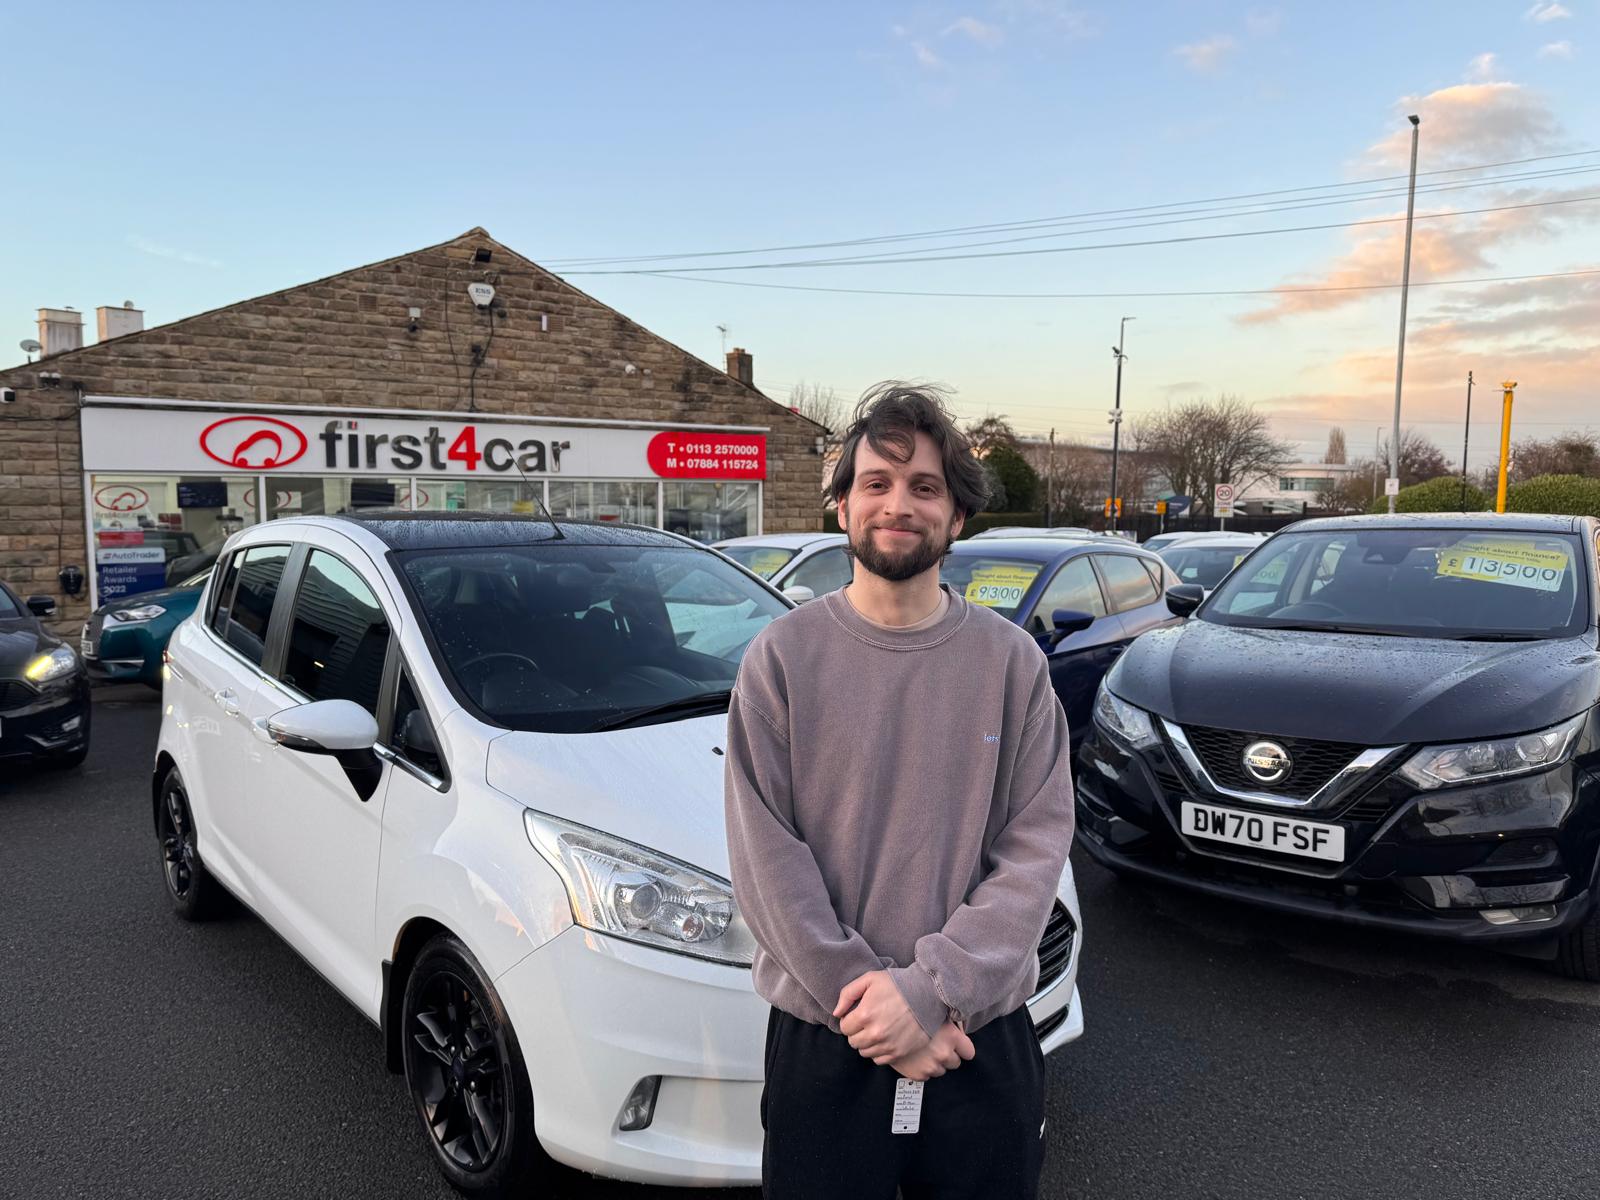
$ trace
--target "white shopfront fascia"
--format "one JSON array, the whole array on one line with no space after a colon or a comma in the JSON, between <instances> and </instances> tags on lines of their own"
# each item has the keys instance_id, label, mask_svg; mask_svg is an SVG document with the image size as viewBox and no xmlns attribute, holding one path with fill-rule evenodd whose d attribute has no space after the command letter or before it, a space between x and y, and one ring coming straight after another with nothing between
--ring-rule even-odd
<instances>
[{"instance_id":1,"label":"white shopfront fascia","mask_svg":"<svg viewBox=\"0 0 1600 1200\"><path fill-rule=\"evenodd\" d=\"M80 421L88 546L96 546L91 477L96 473L255 477L255 511L265 512L272 476L305 476L485 480L543 484L543 499L548 505L550 480L655 482L657 520L663 519L666 482L753 482L758 489L756 533L761 532L767 427L548 418L532 420L456 412L284 405L249 408L214 403L154 398L88 396L83 399ZM90 553L90 596L96 595L94 554ZM407 503L414 507L419 488L413 485Z\"/></svg>"}]
</instances>

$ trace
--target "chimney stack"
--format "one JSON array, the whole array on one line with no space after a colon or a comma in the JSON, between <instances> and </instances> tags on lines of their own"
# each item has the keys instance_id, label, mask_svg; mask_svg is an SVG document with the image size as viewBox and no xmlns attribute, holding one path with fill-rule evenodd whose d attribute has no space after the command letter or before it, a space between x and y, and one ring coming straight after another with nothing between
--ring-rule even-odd
<instances>
[{"instance_id":1,"label":"chimney stack","mask_svg":"<svg viewBox=\"0 0 1600 1200\"><path fill-rule=\"evenodd\" d=\"M102 342L118 337L142 331L144 327L143 311L134 308L132 301L125 301L121 308L103 307L96 308L98 341Z\"/></svg>"},{"instance_id":2,"label":"chimney stack","mask_svg":"<svg viewBox=\"0 0 1600 1200\"><path fill-rule=\"evenodd\" d=\"M70 308L61 309L39 308L38 313L38 339L42 345L42 358L83 347L83 323L82 314Z\"/></svg>"},{"instance_id":3,"label":"chimney stack","mask_svg":"<svg viewBox=\"0 0 1600 1200\"><path fill-rule=\"evenodd\" d=\"M726 359L726 373L747 386L754 387L753 378L753 358L746 350L737 347L727 352Z\"/></svg>"}]
</instances>

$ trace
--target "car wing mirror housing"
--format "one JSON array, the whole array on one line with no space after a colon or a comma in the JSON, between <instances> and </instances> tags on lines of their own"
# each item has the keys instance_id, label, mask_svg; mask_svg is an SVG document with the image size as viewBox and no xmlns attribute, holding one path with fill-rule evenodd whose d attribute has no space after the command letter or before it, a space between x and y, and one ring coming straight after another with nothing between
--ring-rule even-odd
<instances>
[{"instance_id":1,"label":"car wing mirror housing","mask_svg":"<svg viewBox=\"0 0 1600 1200\"><path fill-rule=\"evenodd\" d=\"M783 589L782 594L796 604L802 604L815 599L815 593L812 588L802 585L795 585Z\"/></svg>"},{"instance_id":2,"label":"car wing mirror housing","mask_svg":"<svg viewBox=\"0 0 1600 1200\"><path fill-rule=\"evenodd\" d=\"M364 802L375 792L381 775L382 764L375 752L379 729L372 715L351 700L332 699L307 703L283 710L266 719L266 729L271 741L282 747L303 753L327 755L337 759L360 799Z\"/></svg>"},{"instance_id":3,"label":"car wing mirror housing","mask_svg":"<svg viewBox=\"0 0 1600 1200\"><path fill-rule=\"evenodd\" d=\"M54 599L47 595L32 595L27 598L26 605L29 611L36 616L45 617L55 615L57 605Z\"/></svg>"},{"instance_id":4,"label":"car wing mirror housing","mask_svg":"<svg viewBox=\"0 0 1600 1200\"><path fill-rule=\"evenodd\" d=\"M1177 584L1170 587L1165 594L1166 603L1170 612L1179 617L1187 617L1197 609L1205 595L1205 589L1199 584Z\"/></svg>"},{"instance_id":5,"label":"car wing mirror housing","mask_svg":"<svg viewBox=\"0 0 1600 1200\"><path fill-rule=\"evenodd\" d=\"M1057 609L1052 612L1053 629L1050 635L1050 644L1052 648L1065 638L1090 627L1097 618L1092 614L1077 610Z\"/></svg>"}]
</instances>

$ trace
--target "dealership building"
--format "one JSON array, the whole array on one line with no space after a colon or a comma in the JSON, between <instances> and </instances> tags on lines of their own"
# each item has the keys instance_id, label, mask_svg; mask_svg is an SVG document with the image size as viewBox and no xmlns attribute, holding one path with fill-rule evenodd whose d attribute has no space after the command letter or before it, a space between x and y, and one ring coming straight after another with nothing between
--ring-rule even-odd
<instances>
[{"instance_id":1,"label":"dealership building","mask_svg":"<svg viewBox=\"0 0 1600 1200\"><path fill-rule=\"evenodd\" d=\"M556 518L626 521L670 529L707 542L727 536L820 528L823 430L755 389L750 355L732 350L724 372L702 362L475 229L449 242L148 330L132 306L99 310L100 342L82 346L82 317L71 309L40 309L39 361L0 371L8 402L0 407L0 576L19 593L55 596L60 626L68 628L105 600L162 587L204 568L228 534L265 519L371 508L549 513Z\"/></svg>"}]
</instances>

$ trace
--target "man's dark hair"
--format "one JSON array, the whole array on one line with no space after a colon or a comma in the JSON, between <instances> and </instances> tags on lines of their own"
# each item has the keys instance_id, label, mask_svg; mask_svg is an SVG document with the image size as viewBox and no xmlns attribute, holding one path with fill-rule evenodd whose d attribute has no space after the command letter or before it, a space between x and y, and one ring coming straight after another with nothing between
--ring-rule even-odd
<instances>
[{"instance_id":1,"label":"man's dark hair","mask_svg":"<svg viewBox=\"0 0 1600 1200\"><path fill-rule=\"evenodd\" d=\"M827 492L836 503L848 497L854 481L856 452L863 439L879 454L901 463L909 462L915 451L915 435L919 432L929 435L940 451L945 479L956 509L965 519L981 511L988 498L988 482L981 464L972 454L970 444L943 403L948 390L938 385L913 385L891 380L872 385L862 396L841 445L839 458Z\"/></svg>"}]
</instances>

